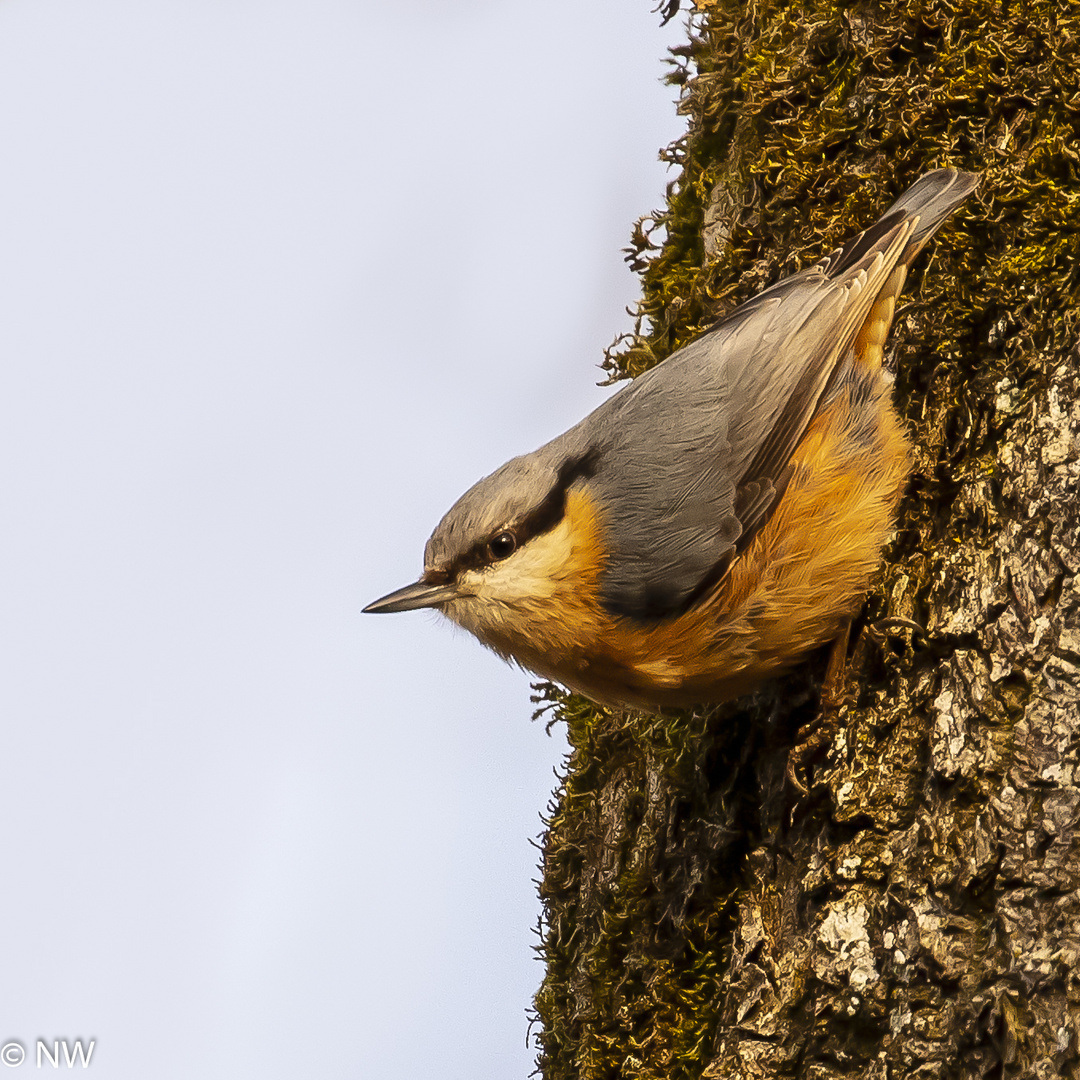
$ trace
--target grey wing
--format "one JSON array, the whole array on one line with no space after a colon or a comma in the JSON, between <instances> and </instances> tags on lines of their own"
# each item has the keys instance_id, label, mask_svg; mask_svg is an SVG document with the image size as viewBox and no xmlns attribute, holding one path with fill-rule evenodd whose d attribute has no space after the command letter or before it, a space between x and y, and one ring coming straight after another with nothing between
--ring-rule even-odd
<instances>
[{"instance_id":1,"label":"grey wing","mask_svg":"<svg viewBox=\"0 0 1080 1080\"><path fill-rule=\"evenodd\" d=\"M602 599L610 611L647 620L682 612L714 584L772 514L791 474L790 460L876 296L896 264L913 227L910 221L895 222L872 250L833 278L824 262L781 283L737 310L732 316L621 391L583 422L581 435L602 451L602 464L593 479L604 514L608 557L602 583Z\"/></svg>"}]
</instances>

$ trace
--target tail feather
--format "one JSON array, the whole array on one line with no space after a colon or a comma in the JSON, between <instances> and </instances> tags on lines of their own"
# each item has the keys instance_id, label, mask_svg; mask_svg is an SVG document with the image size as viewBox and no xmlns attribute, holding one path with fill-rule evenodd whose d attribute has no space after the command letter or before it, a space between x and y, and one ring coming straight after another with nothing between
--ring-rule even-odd
<instances>
[{"instance_id":1,"label":"tail feather","mask_svg":"<svg viewBox=\"0 0 1080 1080\"><path fill-rule=\"evenodd\" d=\"M904 225L911 230L887 280L876 294L873 304L856 334L852 358L856 367L876 371L880 369L884 355L884 348L893 320L897 300L905 282L908 268L922 249L955 208L975 190L981 179L980 175L951 169L940 169L925 174L901 195L871 227L844 246L832 258L831 276L846 272L872 252L881 248L885 238Z\"/></svg>"},{"instance_id":2,"label":"tail feather","mask_svg":"<svg viewBox=\"0 0 1080 1080\"><path fill-rule=\"evenodd\" d=\"M917 218L918 223L898 261L900 265L909 266L928 241L958 205L974 191L981 179L981 175L949 168L936 170L924 174L895 201L873 224L832 253L820 264L829 278L838 277L870 253L880 248L894 228L901 222Z\"/></svg>"},{"instance_id":3,"label":"tail feather","mask_svg":"<svg viewBox=\"0 0 1080 1080\"><path fill-rule=\"evenodd\" d=\"M982 177L978 174L949 168L936 170L925 174L901 195L885 212L880 220L917 217L919 222L900 259L901 264L909 265L948 217L979 185Z\"/></svg>"}]
</instances>

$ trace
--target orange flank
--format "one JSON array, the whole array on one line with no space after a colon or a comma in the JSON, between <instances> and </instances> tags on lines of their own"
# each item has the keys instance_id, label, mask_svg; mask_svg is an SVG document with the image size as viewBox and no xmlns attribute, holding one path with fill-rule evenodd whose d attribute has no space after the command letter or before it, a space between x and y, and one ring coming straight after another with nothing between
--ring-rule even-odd
<instances>
[{"instance_id":1,"label":"orange flank","mask_svg":"<svg viewBox=\"0 0 1080 1080\"><path fill-rule=\"evenodd\" d=\"M650 623L626 617L611 618L599 605L602 541L597 508L582 490L570 491L559 544L552 544L550 566L554 593L529 604L527 640L509 623L474 630L493 650L606 704L655 708L658 704L677 707L739 695L837 636L858 609L877 570L909 469L909 443L891 408L876 409L877 428L871 445L859 445L847 428L848 391L843 390L815 419L792 457L797 469L775 513L711 593L685 613Z\"/></svg>"}]
</instances>

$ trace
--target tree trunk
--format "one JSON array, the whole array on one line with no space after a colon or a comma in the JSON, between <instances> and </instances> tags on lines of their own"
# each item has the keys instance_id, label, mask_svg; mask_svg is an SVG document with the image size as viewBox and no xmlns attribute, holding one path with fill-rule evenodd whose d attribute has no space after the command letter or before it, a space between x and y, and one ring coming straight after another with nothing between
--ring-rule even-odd
<instances>
[{"instance_id":1,"label":"tree trunk","mask_svg":"<svg viewBox=\"0 0 1080 1080\"><path fill-rule=\"evenodd\" d=\"M545 1079L800 1077L1080 1077L1080 446L1080 5L934 0L835 5L825 0L700 3L674 74L690 130L667 154L680 168L665 210L636 228L631 257L644 278L639 333L609 360L613 376L637 375L768 283L819 256L865 225L925 169L948 164L985 173L982 191L953 217L915 265L891 339L897 402L917 441L917 467L849 664L849 701L813 749L822 656L753 699L669 718L603 712L548 686L544 691L568 726L572 750L544 837L540 1068ZM799 744L806 795L784 779L790 751Z\"/></svg>"}]
</instances>

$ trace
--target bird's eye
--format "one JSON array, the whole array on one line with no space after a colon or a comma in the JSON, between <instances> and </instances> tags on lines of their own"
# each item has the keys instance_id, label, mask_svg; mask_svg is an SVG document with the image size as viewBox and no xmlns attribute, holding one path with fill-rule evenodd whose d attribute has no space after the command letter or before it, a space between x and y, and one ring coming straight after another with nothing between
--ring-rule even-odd
<instances>
[{"instance_id":1,"label":"bird's eye","mask_svg":"<svg viewBox=\"0 0 1080 1080\"><path fill-rule=\"evenodd\" d=\"M510 531L504 531L497 534L488 541L488 552L493 560L501 560L510 556L517 549L517 542L515 537Z\"/></svg>"}]
</instances>

